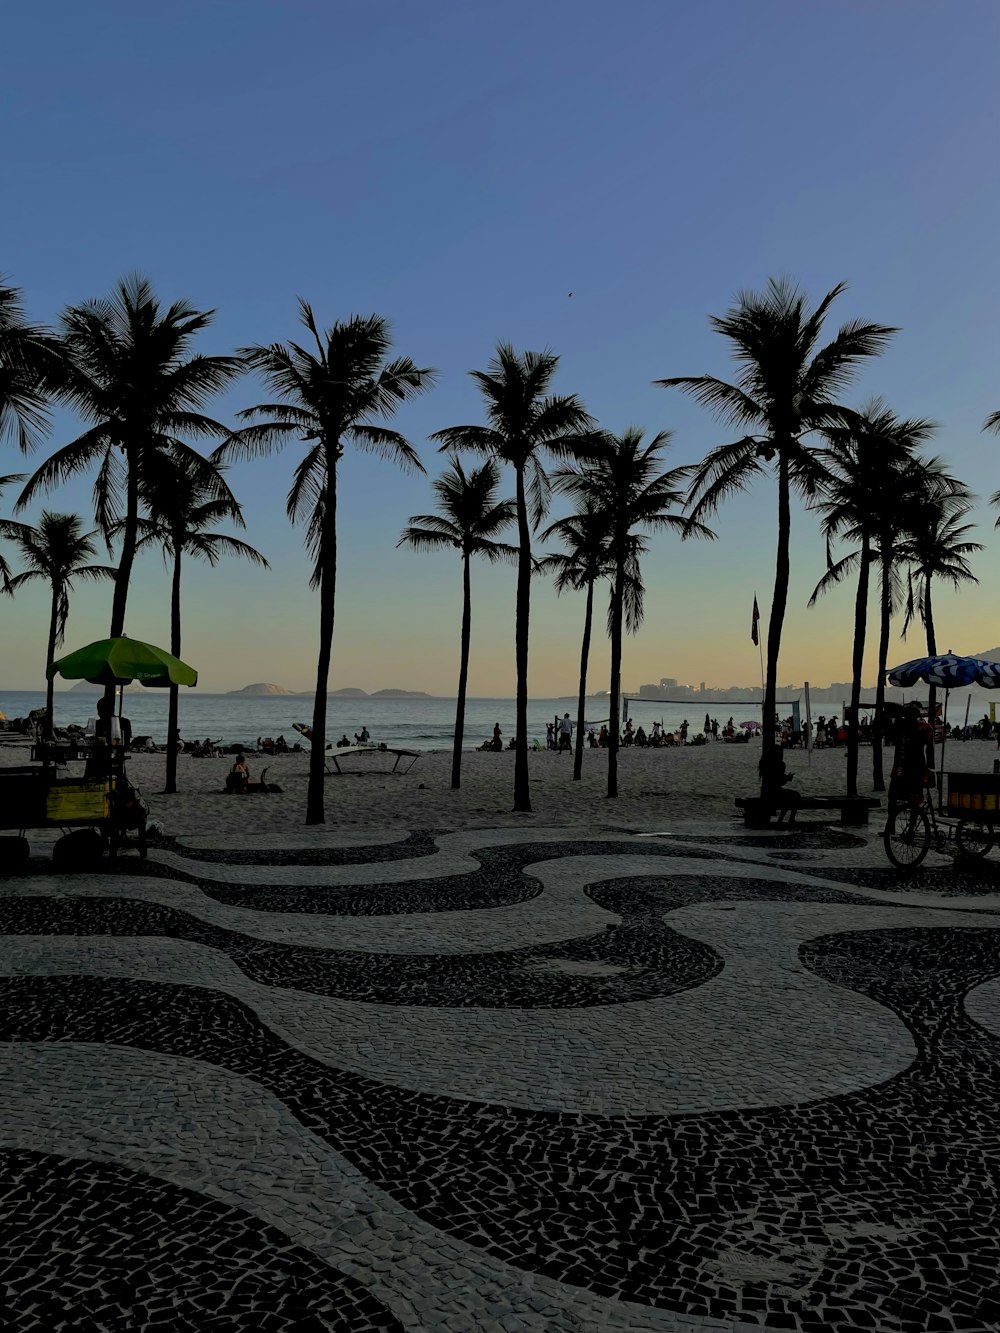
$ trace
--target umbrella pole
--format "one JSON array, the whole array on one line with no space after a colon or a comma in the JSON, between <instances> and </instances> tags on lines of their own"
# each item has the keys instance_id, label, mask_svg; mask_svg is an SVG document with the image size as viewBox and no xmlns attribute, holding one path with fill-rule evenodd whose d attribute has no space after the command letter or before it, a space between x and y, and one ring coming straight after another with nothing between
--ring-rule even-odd
<instances>
[{"instance_id":1,"label":"umbrella pole","mask_svg":"<svg viewBox=\"0 0 1000 1333\"><path fill-rule=\"evenodd\" d=\"M950 691L945 688L945 697L942 730L942 739L940 764L937 775L938 809L938 814L943 814L943 783L945 750L947 735L946 731L948 702Z\"/></svg>"}]
</instances>

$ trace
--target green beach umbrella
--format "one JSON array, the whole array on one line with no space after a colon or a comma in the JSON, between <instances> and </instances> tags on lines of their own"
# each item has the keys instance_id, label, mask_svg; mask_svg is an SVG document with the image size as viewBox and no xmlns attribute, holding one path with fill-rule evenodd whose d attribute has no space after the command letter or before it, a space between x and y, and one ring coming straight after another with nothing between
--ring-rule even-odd
<instances>
[{"instance_id":1,"label":"green beach umbrella","mask_svg":"<svg viewBox=\"0 0 1000 1333\"><path fill-rule=\"evenodd\" d=\"M64 679L84 679L95 684L122 686L136 681L144 686L165 688L171 685L196 686L198 678L197 671L164 650L140 641L123 636L94 642L53 662L47 672L48 679L60 674Z\"/></svg>"}]
</instances>

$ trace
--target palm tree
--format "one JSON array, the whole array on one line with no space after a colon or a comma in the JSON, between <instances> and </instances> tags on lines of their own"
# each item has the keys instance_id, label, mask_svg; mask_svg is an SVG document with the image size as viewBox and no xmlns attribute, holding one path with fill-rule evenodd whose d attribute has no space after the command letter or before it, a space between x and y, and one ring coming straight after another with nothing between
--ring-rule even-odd
<instances>
[{"instance_id":1,"label":"palm tree","mask_svg":"<svg viewBox=\"0 0 1000 1333\"><path fill-rule=\"evenodd\" d=\"M300 316L315 345L315 352L293 342L245 348L241 354L281 401L262 404L239 413L241 419L255 422L230 435L214 456L219 459L231 456L256 457L281 447L290 436L303 440L308 448L296 468L286 508L292 522L307 518L306 543L314 561L311 585L320 593L320 626L306 818L306 824L324 823L324 761L328 681L334 628L337 561L337 466L348 444L386 459L409 471L425 471L415 450L401 434L376 422L391 416L400 404L431 386L435 372L420 368L408 357L388 359L392 344L388 322L378 315L356 316L334 324L321 336L309 303L299 300Z\"/></svg>"},{"instance_id":2,"label":"palm tree","mask_svg":"<svg viewBox=\"0 0 1000 1333\"><path fill-rule=\"evenodd\" d=\"M0 591L9 591L10 569L0 550ZM18 473L6 476L0 476L0 493L9 485L23 480L23 476ZM0 531L0 537L4 532Z\"/></svg>"},{"instance_id":3,"label":"palm tree","mask_svg":"<svg viewBox=\"0 0 1000 1333\"><path fill-rule=\"evenodd\" d=\"M724 498L746 489L767 463L775 462L778 482L778 538L774 587L768 628L766 681L763 705L763 747L765 755L773 748L777 672L789 581L790 501L792 490L812 499L823 477L822 467L809 443L809 435L837 419L836 400L866 359L882 352L895 329L854 319L840 328L830 343L816 349L829 308L845 287L838 283L809 314L804 294L788 279L770 279L765 292L743 292L725 316L711 318L712 327L729 340L739 371L735 385L709 375L673 377L656 382L685 390L729 424L753 432L711 451L694 472L687 499L691 517L699 520L715 512Z\"/></svg>"},{"instance_id":4,"label":"palm tree","mask_svg":"<svg viewBox=\"0 0 1000 1333\"><path fill-rule=\"evenodd\" d=\"M585 447L593 422L575 395L554 396L548 392L559 359L552 351L518 353L510 344L500 343L486 371L471 371L484 399L488 425L453 426L435 433L431 438L439 442L442 451L467 450L512 466L515 471L518 549L515 637L516 689L516 737L513 804L515 811L531 813L527 757L528 737L527 711L530 586L534 566L531 550L531 534L546 514L551 487L541 462L545 453L558 458L572 457Z\"/></svg>"},{"instance_id":5,"label":"palm tree","mask_svg":"<svg viewBox=\"0 0 1000 1333\"><path fill-rule=\"evenodd\" d=\"M88 563L95 555L94 532L84 533L79 516L43 511L37 527L8 520L0 521L0 535L13 542L28 568L6 581L5 591L13 594L29 582L43 580L48 583L51 593L51 609L46 661L47 671L55 658L55 650L63 642L69 611L69 596L75 579L93 580L114 579L116 569ZM54 679L49 677L47 681L45 739L52 739Z\"/></svg>"},{"instance_id":6,"label":"palm tree","mask_svg":"<svg viewBox=\"0 0 1000 1333\"><path fill-rule=\"evenodd\" d=\"M906 539L912 515L925 505L945 496L967 494L963 484L945 471L941 459L910 457L895 468L887 503L880 505L875 542L880 571L879 605L880 613L880 628L875 706L872 729L873 767L873 790L885 791L883 755L885 684L892 617L903 603L903 567L906 561Z\"/></svg>"},{"instance_id":7,"label":"palm tree","mask_svg":"<svg viewBox=\"0 0 1000 1333\"><path fill-rule=\"evenodd\" d=\"M556 487L578 501L589 502L608 519L608 552L613 569L608 628L611 646L610 725L608 760L608 797L618 797L617 766L620 725L620 683L623 628L635 634L643 618L644 587L641 578L640 558L647 548L640 532L671 530L690 536L712 539L716 534L696 520L671 511L683 504L681 485L691 471L686 466L661 473L662 451L670 441L670 432L660 432L646 445L640 428L630 427L620 437L602 431L598 450L580 467L561 470L554 479Z\"/></svg>"},{"instance_id":8,"label":"palm tree","mask_svg":"<svg viewBox=\"0 0 1000 1333\"><path fill-rule=\"evenodd\" d=\"M932 597L932 582L934 578L942 579L958 592L963 584L979 582L968 565L968 557L984 548L981 544L968 539L975 525L962 523L972 510L971 497L960 485L943 493L924 497L922 503L915 504L907 515L901 556L909 564L903 633L904 639L909 625L917 618L924 624L928 657L938 654ZM934 718L936 690L932 685L929 691L930 716Z\"/></svg>"},{"instance_id":9,"label":"palm tree","mask_svg":"<svg viewBox=\"0 0 1000 1333\"><path fill-rule=\"evenodd\" d=\"M238 357L189 354L195 335L210 325L214 311L201 312L182 300L163 310L147 279L137 274L121 279L110 297L67 308L60 319L67 362L59 388L60 396L92 424L80 437L56 451L30 478L15 507L20 510L37 495L98 464L94 495L96 523L108 541L113 530L120 531L121 545L109 633L114 638L124 632L127 600L138 535L139 501L144 471L157 453L168 453L211 482L211 465L186 442L188 438L220 437L227 429L202 413L204 406L243 371Z\"/></svg>"},{"instance_id":10,"label":"palm tree","mask_svg":"<svg viewBox=\"0 0 1000 1333\"><path fill-rule=\"evenodd\" d=\"M7 285L0 276L0 441L11 435L23 453L30 453L49 424L47 405L51 392L58 383L63 362L61 343L47 330L26 320L20 289Z\"/></svg>"},{"instance_id":11,"label":"palm tree","mask_svg":"<svg viewBox=\"0 0 1000 1333\"><path fill-rule=\"evenodd\" d=\"M223 555L239 557L264 568L269 568L266 558L249 544L230 535L209 531L218 523L228 521L240 528L245 527L242 510L220 474L208 485L203 468L193 470L183 462L164 455L147 468L143 480L141 498L149 513L138 520L137 552L151 545L161 545L165 562L171 570L170 652L179 658L181 651L181 581L183 556L193 556L214 567ZM168 794L176 792L179 688L172 684L169 689L167 743L164 792Z\"/></svg>"},{"instance_id":12,"label":"palm tree","mask_svg":"<svg viewBox=\"0 0 1000 1333\"><path fill-rule=\"evenodd\" d=\"M582 776L587 680L592 629L594 586L599 579L613 576L614 566L609 554L609 526L606 516L596 508L593 500L584 497L580 511L556 521L540 535L544 541L557 536L563 543L565 550L547 555L538 562L538 571L553 574L557 595L567 590L586 591L585 615L582 642L573 778L579 781Z\"/></svg>"},{"instance_id":13,"label":"palm tree","mask_svg":"<svg viewBox=\"0 0 1000 1333\"><path fill-rule=\"evenodd\" d=\"M827 474L819 497L811 507L823 515L821 528L827 540L827 571L814 590L809 605L856 568L858 575L855 603L850 718L847 746L847 793L856 797L859 754L858 722L868 613L870 573L874 549L885 522L884 510L895 505L895 479L915 450L934 430L932 423L919 419L900 421L880 399L873 399L857 412L845 412L841 424L824 427L827 446L817 455ZM831 557L831 542L837 537L855 544L855 549L836 562Z\"/></svg>"},{"instance_id":14,"label":"palm tree","mask_svg":"<svg viewBox=\"0 0 1000 1333\"><path fill-rule=\"evenodd\" d=\"M454 739L451 787L457 790L461 785L461 767L471 630L471 557L478 554L491 561L517 561L517 548L495 540L497 534L515 520L515 502L511 499L497 500L500 470L491 459L466 475L459 459L451 458L449 469L433 482L441 513L412 516L397 545L408 545L417 550L457 549L461 554L463 563L463 603L458 691Z\"/></svg>"}]
</instances>

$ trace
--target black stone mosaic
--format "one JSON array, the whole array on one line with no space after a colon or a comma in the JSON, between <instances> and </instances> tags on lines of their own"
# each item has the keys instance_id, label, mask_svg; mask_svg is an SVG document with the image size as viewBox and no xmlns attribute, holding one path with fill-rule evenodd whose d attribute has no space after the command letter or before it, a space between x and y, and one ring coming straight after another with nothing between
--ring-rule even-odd
<instances>
[{"instance_id":1,"label":"black stone mosaic","mask_svg":"<svg viewBox=\"0 0 1000 1333\"><path fill-rule=\"evenodd\" d=\"M407 882L388 882L359 885L316 885L252 884L202 877L190 870L155 861L128 859L102 866L101 872L173 880L194 885L208 897L225 904L261 911L296 912L306 914L374 916L501 907L528 900L541 892L541 881L523 872L525 866L577 856L651 856L719 861L724 858L713 852L694 848L686 850L631 841L530 844L477 849L469 855L480 863L479 868L463 873ZM52 862L34 859L24 874L52 876Z\"/></svg>"},{"instance_id":2,"label":"black stone mosaic","mask_svg":"<svg viewBox=\"0 0 1000 1333\"><path fill-rule=\"evenodd\" d=\"M307 1250L293 1245L283 1233L241 1210L191 1191L116 1165L23 1151L0 1153L0 1239L5 1333L180 1333L184 1331L244 1333L404 1333L400 1322L354 1279L325 1265Z\"/></svg>"},{"instance_id":3,"label":"black stone mosaic","mask_svg":"<svg viewBox=\"0 0 1000 1333\"><path fill-rule=\"evenodd\" d=\"M914 871L904 873L887 863L880 840L873 848L873 864L860 867L822 867L822 878L896 893L912 891L918 894L933 893L949 896L971 897L976 895L1000 893L1000 861L993 859L995 855L979 861L961 858L933 864L926 861Z\"/></svg>"},{"instance_id":4,"label":"black stone mosaic","mask_svg":"<svg viewBox=\"0 0 1000 1333\"><path fill-rule=\"evenodd\" d=\"M540 1113L423 1094L323 1065L284 1043L245 1005L202 988L83 977L17 977L0 981L0 1040L113 1043L203 1060L255 1081L279 1096L301 1123L340 1151L375 1183L437 1228L520 1267L600 1294L691 1314L824 1333L873 1328L882 1333L982 1333L1000 1323L997 1274L1000 1269L1000 1043L967 1018L961 1000L971 987L1000 972L1000 929L925 928L844 933L813 940L801 949L802 964L834 985L860 991L895 1012L912 1032L918 1055L907 1070L875 1087L801 1105L666 1117Z\"/></svg>"},{"instance_id":5,"label":"black stone mosaic","mask_svg":"<svg viewBox=\"0 0 1000 1333\"><path fill-rule=\"evenodd\" d=\"M438 852L437 841L440 831L418 829L399 842L344 848L271 849L215 849L186 846L170 835L159 834L148 837L149 846L168 850L175 854L200 862L231 865L331 866L385 863L429 856Z\"/></svg>"},{"instance_id":6,"label":"black stone mosaic","mask_svg":"<svg viewBox=\"0 0 1000 1333\"><path fill-rule=\"evenodd\" d=\"M583 891L600 907L620 915L627 922L638 919L656 919L664 913L705 902L734 902L757 901L843 904L892 909L897 904L876 902L872 898L819 884L790 882L785 884L772 879L699 875L671 875L669 876L616 878L587 884Z\"/></svg>"},{"instance_id":7,"label":"black stone mosaic","mask_svg":"<svg viewBox=\"0 0 1000 1333\"><path fill-rule=\"evenodd\" d=\"M685 936L654 919L555 944L488 953L442 954L384 954L284 945L216 927L167 906L125 899L80 897L41 898L0 896L0 933L9 935L142 936L182 939L222 951L254 982L351 1000L405 1006L513 1008L560 1008L616 1004L667 995L702 984L721 970L722 960L709 946Z\"/></svg>"}]
</instances>

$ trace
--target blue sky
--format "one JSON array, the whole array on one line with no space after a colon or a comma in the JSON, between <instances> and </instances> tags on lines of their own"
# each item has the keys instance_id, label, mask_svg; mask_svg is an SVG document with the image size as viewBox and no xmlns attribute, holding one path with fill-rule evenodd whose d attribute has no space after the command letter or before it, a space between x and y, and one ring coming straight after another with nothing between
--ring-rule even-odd
<instances>
[{"instance_id":1,"label":"blue sky","mask_svg":"<svg viewBox=\"0 0 1000 1333\"><path fill-rule=\"evenodd\" d=\"M606 427L673 428L672 463L690 462L726 437L701 408L650 383L671 373L731 373L725 348L706 318L775 272L793 275L815 299L841 278L851 286L834 308L834 324L858 314L901 326L890 352L869 367L850 398L881 392L902 415L929 415L942 424L936 447L983 498L1000 486L1000 442L979 433L983 417L1000 406L996 53L1000 16L996 4L756 0L506 3L269 3L75 4L43 0L5 14L5 74L0 90L5 196L0 216L0 269L22 288L33 316L53 321L64 304L104 294L124 271L144 270L166 301L181 295L219 312L202 345L208 352L295 335L295 296L306 295L323 321L376 309L392 321L399 350L439 369L439 386L396 418L433 473L443 464L425 437L442 426L481 418L468 369L485 365L498 339L560 353L559 389L578 392ZM405 686L446 694L455 688L460 573L456 560L394 549L408 515L429 508L429 485L370 457L343 462L340 590L332 685ZM298 449L232 471L251 539L273 563L269 575L234 564L189 570L185 591L185 657L200 667L207 690L267 679L301 690L312 685L317 613L300 536L284 519L284 496ZM626 685L668 676L725 685L759 675L747 622L755 588L766 616L773 570L775 488L766 479L722 510L713 546L656 539L647 565L647 624L625 650ZM846 589L805 610L824 557L813 516L796 514L792 588L781 679L844 680L849 674L851 595ZM471 692L513 692L513 574L477 569ZM573 690L582 605L536 585L531 688L536 695ZM978 590L939 598L941 645L973 652L1000 643L991 578L1000 547L983 503ZM37 597L2 604L4 685L31 689L41 680L46 609ZM165 642L168 588L157 558L143 560L131 600L129 633ZM82 590L72 605L68 645L104 634L108 593ZM263 395L249 378L216 404L223 420ZM50 508L87 510L89 487L76 484L49 498ZM65 412L55 418L52 447L71 439L77 423ZM607 645L595 646L594 683L606 684ZM0 473L24 466L7 446ZM914 656L914 638L891 655Z\"/></svg>"}]
</instances>

